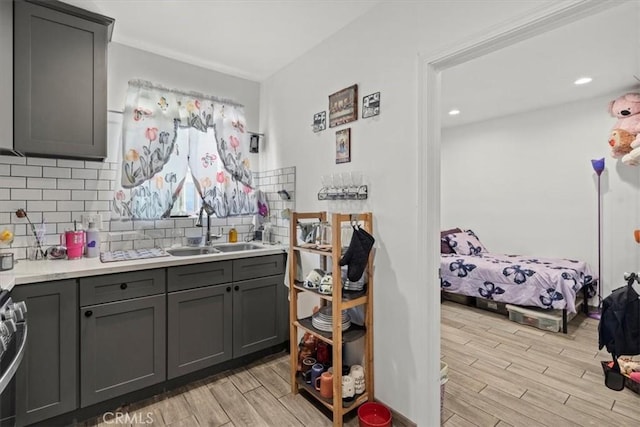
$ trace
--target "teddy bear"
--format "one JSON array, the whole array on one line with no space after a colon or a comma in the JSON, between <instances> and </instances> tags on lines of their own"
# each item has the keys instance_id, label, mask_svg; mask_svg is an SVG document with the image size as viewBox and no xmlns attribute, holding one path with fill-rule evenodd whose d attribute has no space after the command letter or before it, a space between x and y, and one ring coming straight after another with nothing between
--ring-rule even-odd
<instances>
[{"instance_id":1,"label":"teddy bear","mask_svg":"<svg viewBox=\"0 0 640 427\"><path fill-rule=\"evenodd\" d=\"M640 165L640 93L628 93L617 98L609 103L609 113L614 117L618 119L613 127L614 132L622 130L629 133L634 137L633 141L628 146L632 149L622 156L622 163L629 165ZM622 136L622 132L618 132L618 137ZM615 151L615 140L612 146ZM627 135L625 139L631 138ZM611 146L611 138L609 142Z\"/></svg>"},{"instance_id":2,"label":"teddy bear","mask_svg":"<svg viewBox=\"0 0 640 427\"><path fill-rule=\"evenodd\" d=\"M635 140L636 136L629 132L622 129L613 129L610 135L609 142L610 147L611 145L611 153L612 157L617 159L622 157L633 150L631 143Z\"/></svg>"}]
</instances>

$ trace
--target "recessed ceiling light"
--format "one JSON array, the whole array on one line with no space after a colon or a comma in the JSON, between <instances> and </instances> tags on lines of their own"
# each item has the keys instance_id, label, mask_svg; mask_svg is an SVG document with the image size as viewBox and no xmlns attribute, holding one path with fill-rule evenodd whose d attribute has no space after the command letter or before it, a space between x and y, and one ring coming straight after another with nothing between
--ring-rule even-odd
<instances>
[{"instance_id":1,"label":"recessed ceiling light","mask_svg":"<svg viewBox=\"0 0 640 427\"><path fill-rule=\"evenodd\" d=\"M454 116L452 115L456 115L460 114L460 110L456 109L451 109L453 110L450 110L448 114Z\"/></svg>"},{"instance_id":2,"label":"recessed ceiling light","mask_svg":"<svg viewBox=\"0 0 640 427\"><path fill-rule=\"evenodd\" d=\"M574 84L577 85L581 85L589 83L593 80L592 79L591 77L582 77L574 81Z\"/></svg>"}]
</instances>

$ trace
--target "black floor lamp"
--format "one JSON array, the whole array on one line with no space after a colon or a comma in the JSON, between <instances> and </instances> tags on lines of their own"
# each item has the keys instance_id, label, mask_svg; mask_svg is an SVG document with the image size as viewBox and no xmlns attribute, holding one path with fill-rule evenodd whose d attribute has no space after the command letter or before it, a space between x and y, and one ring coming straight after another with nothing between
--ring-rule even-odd
<instances>
[{"instance_id":1,"label":"black floor lamp","mask_svg":"<svg viewBox=\"0 0 640 427\"><path fill-rule=\"evenodd\" d=\"M602 235L601 222L601 175L605 168L605 158L591 160L592 166L597 175L597 206L598 212L597 216L598 244L598 303L596 311L588 313L590 318L599 319L601 315L602 291L602 287L601 283L602 279L601 268L602 262L601 239Z\"/></svg>"}]
</instances>

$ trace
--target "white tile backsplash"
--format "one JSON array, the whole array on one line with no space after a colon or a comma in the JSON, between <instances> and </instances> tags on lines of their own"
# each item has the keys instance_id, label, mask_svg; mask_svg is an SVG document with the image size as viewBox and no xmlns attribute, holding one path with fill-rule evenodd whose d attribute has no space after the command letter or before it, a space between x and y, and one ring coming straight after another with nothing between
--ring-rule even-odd
<instances>
[{"instance_id":1,"label":"white tile backsplash","mask_svg":"<svg viewBox=\"0 0 640 427\"><path fill-rule=\"evenodd\" d=\"M96 169L72 169L72 179L91 179L96 180L98 174Z\"/></svg>"},{"instance_id":2,"label":"white tile backsplash","mask_svg":"<svg viewBox=\"0 0 640 427\"><path fill-rule=\"evenodd\" d=\"M59 244L58 234L73 228L82 226L83 215L99 213L102 217L102 250L123 250L184 242L184 235L201 235L207 229L195 227L197 218L176 218L152 221L111 221L111 200L118 178L118 164L113 162L101 162L74 160L0 156L0 224L14 223L16 239L11 247L18 259L26 257L27 246L33 239L25 219L15 217L15 210L22 208L28 211L30 220L37 225L44 219L46 226L46 245ZM295 205L295 167L254 173L256 185L265 192L270 208L270 214L276 241L288 243L288 221L281 218L282 210L288 208L293 210ZM223 230L224 235L218 242L228 242L228 231L232 224L236 227L240 242L252 232L252 216L226 218L210 218L214 233ZM292 195L292 201L282 201L276 191L284 188ZM135 230L143 233L150 238L141 240L130 232Z\"/></svg>"},{"instance_id":3,"label":"white tile backsplash","mask_svg":"<svg viewBox=\"0 0 640 427\"><path fill-rule=\"evenodd\" d=\"M51 189L43 191L43 195L42 200L48 200L67 201L71 200L71 194L70 190L53 190Z\"/></svg>"},{"instance_id":4,"label":"white tile backsplash","mask_svg":"<svg viewBox=\"0 0 640 427\"><path fill-rule=\"evenodd\" d=\"M49 166L53 167L57 166L57 163L55 159L41 158L30 157L30 158L25 159L27 160L26 164L28 165L41 166Z\"/></svg>"},{"instance_id":5,"label":"white tile backsplash","mask_svg":"<svg viewBox=\"0 0 640 427\"><path fill-rule=\"evenodd\" d=\"M15 165L11 165L11 176L38 177L42 177L43 170L41 166L31 166Z\"/></svg>"},{"instance_id":6,"label":"white tile backsplash","mask_svg":"<svg viewBox=\"0 0 640 427\"><path fill-rule=\"evenodd\" d=\"M42 190L38 189L17 189L13 188L15 189L11 189L11 199L16 200L16 199L29 200L34 200L38 201L43 200L42 195Z\"/></svg>"},{"instance_id":7,"label":"white tile backsplash","mask_svg":"<svg viewBox=\"0 0 640 427\"><path fill-rule=\"evenodd\" d=\"M43 167L43 177L58 178L71 178L71 169L69 168L44 167Z\"/></svg>"},{"instance_id":8,"label":"white tile backsplash","mask_svg":"<svg viewBox=\"0 0 640 427\"><path fill-rule=\"evenodd\" d=\"M84 188L84 180L60 179L58 179L57 184L59 189L66 189L83 190Z\"/></svg>"},{"instance_id":9,"label":"white tile backsplash","mask_svg":"<svg viewBox=\"0 0 640 427\"><path fill-rule=\"evenodd\" d=\"M55 178L27 178L27 188L55 189L57 188L57 182Z\"/></svg>"}]
</instances>

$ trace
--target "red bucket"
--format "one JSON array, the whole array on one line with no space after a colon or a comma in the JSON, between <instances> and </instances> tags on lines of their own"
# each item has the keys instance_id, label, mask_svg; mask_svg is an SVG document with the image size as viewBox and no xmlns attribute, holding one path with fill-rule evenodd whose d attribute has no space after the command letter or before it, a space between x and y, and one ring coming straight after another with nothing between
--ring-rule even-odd
<instances>
[{"instance_id":1,"label":"red bucket","mask_svg":"<svg viewBox=\"0 0 640 427\"><path fill-rule=\"evenodd\" d=\"M358 408L359 427L392 427L392 415L390 410L382 404L375 402L366 402Z\"/></svg>"}]
</instances>

